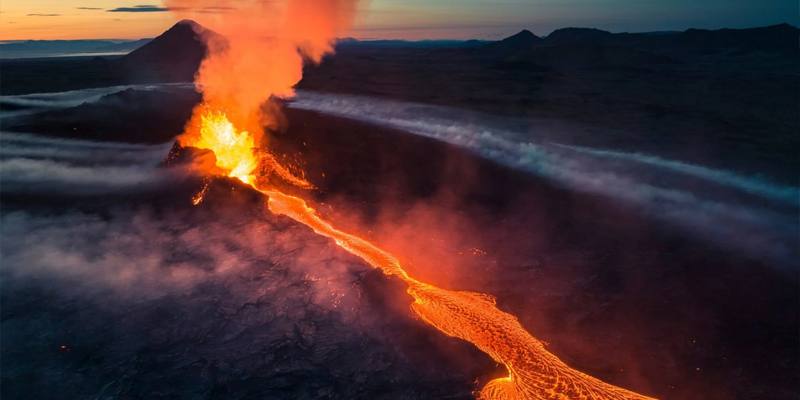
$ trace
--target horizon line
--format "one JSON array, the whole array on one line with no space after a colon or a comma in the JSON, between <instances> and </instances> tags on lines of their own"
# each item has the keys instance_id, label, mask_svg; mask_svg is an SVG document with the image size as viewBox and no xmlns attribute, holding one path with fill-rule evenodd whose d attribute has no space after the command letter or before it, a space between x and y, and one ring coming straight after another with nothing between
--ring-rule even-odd
<instances>
[{"instance_id":1,"label":"horizon line","mask_svg":"<svg viewBox=\"0 0 800 400\"><path fill-rule=\"evenodd\" d=\"M789 22L784 21L763 25L750 25L743 27L726 27L702 28L690 27L682 29L662 29L634 31L630 30L609 30L588 26L566 26L552 30L546 34L538 34L530 28L521 28L500 38L478 37L451 37L407 38L352 35L336 38L337 41L346 40L371 41L398 41L413 42L436 41L498 41L515 35L524 31L528 31L541 38L545 38L554 32L564 29L595 29L615 34L677 33L685 32L691 30L717 31L722 30L743 30L774 27L785 25L798 29L798 26ZM55 39L0 39L0 44L26 42L89 41L93 40L104 41L114 41L127 42L141 40L153 40L176 25L187 20L178 20L160 33L150 37L119 37L115 38L97 37L86 37ZM430 30L450 30L459 29L459 27L405 27L401 28L384 27L380 28L362 28L357 31L407 31ZM473 28L498 28L499 26L480 25L482 26L469 26ZM189 20L201 26L203 26L195 21Z\"/></svg>"}]
</instances>

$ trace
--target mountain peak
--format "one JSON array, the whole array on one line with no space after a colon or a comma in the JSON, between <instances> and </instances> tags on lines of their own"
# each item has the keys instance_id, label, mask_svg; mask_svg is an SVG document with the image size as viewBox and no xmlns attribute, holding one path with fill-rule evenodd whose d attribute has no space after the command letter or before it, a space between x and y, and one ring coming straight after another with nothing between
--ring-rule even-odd
<instances>
[{"instance_id":1,"label":"mountain peak","mask_svg":"<svg viewBox=\"0 0 800 400\"><path fill-rule=\"evenodd\" d=\"M166 81L191 81L197 68L207 52L206 39L213 33L194 21L188 20L182 20L148 43L123 57L122 61L129 73L141 80ZM148 69L141 67L146 65L154 68Z\"/></svg>"},{"instance_id":2,"label":"mountain peak","mask_svg":"<svg viewBox=\"0 0 800 400\"><path fill-rule=\"evenodd\" d=\"M505 41L511 40L514 41L534 41L539 38L528 29L524 29L519 32L502 40Z\"/></svg>"},{"instance_id":3,"label":"mountain peak","mask_svg":"<svg viewBox=\"0 0 800 400\"><path fill-rule=\"evenodd\" d=\"M190 19L183 19L176 23L166 31L163 33L165 34L171 31L186 31L191 30L197 33L201 33L206 30L203 26L196 22Z\"/></svg>"},{"instance_id":4,"label":"mountain peak","mask_svg":"<svg viewBox=\"0 0 800 400\"><path fill-rule=\"evenodd\" d=\"M206 31L206 28L195 21L190 19L183 19L174 24L170 29L190 28L196 32L201 33Z\"/></svg>"},{"instance_id":5,"label":"mountain peak","mask_svg":"<svg viewBox=\"0 0 800 400\"><path fill-rule=\"evenodd\" d=\"M529 48L533 46L537 43L542 40L542 39L537 36L527 29L523 29L523 30L513 35L499 41L495 43L496 46L508 48L519 49Z\"/></svg>"}]
</instances>

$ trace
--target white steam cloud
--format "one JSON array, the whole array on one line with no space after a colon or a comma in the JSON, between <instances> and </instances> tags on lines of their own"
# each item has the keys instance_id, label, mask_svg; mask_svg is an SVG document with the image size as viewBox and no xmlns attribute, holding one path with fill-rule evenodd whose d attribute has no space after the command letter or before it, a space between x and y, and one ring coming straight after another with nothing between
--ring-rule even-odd
<instances>
[{"instance_id":1,"label":"white steam cloud","mask_svg":"<svg viewBox=\"0 0 800 400\"><path fill-rule=\"evenodd\" d=\"M80 212L47 213L42 215L19 211L4 213L0 221L3 236L0 272L4 279L26 279L35 278L64 283L71 294L93 296L98 293L105 293L116 299L134 297L141 299L153 298L192 289L205 282L235 282L243 271L263 270L264 275L278 274L261 285L262 295L278 286L303 281L315 288L313 301L324 307L343 306L353 277L348 271L356 265L338 257L330 244L297 226L276 224L268 219L251 214L237 218L234 214L213 218L186 209L173 211L167 214L156 214L145 206L131 210L120 207L102 215Z\"/></svg>"},{"instance_id":2,"label":"white steam cloud","mask_svg":"<svg viewBox=\"0 0 800 400\"><path fill-rule=\"evenodd\" d=\"M795 247L800 188L782 185L758 178L649 155L563 145L552 141L553 135L546 130L550 127L543 123L541 135L537 138L520 120L507 119L445 107L384 100L369 97L300 92L291 107L308 110L391 127L456 145L500 164L546 178L570 189L599 194L630 203L665 223L684 228L698 237L737 251L742 250L753 256L764 257L778 264L792 263L797 253ZM743 192L763 200L753 201L743 197L718 195L711 187L720 187L730 192ZM764 200L780 203L780 207L764 207ZM690 178L696 181L688 184L685 178Z\"/></svg>"},{"instance_id":3,"label":"white steam cloud","mask_svg":"<svg viewBox=\"0 0 800 400\"><path fill-rule=\"evenodd\" d=\"M165 83L163 84L148 84L126 85L75 90L62 92L42 93L0 96L0 119L10 117L33 114L46 110L73 107L86 103L96 102L105 96L129 89L144 90L161 90L165 88L195 88L192 83Z\"/></svg>"},{"instance_id":4,"label":"white steam cloud","mask_svg":"<svg viewBox=\"0 0 800 400\"><path fill-rule=\"evenodd\" d=\"M0 132L0 177L3 193L36 193L79 194L83 195L110 193L120 191L137 191L153 189L182 178L183 174L171 169L159 168L157 165L164 160L170 149L170 145L143 145L59 139L18 133Z\"/></svg>"}]
</instances>

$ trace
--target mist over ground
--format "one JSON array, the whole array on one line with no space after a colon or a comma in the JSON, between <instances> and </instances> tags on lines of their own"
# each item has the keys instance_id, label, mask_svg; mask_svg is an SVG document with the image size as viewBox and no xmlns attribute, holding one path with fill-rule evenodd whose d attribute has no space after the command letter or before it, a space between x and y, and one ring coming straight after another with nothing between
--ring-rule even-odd
<instances>
[{"instance_id":1,"label":"mist over ground","mask_svg":"<svg viewBox=\"0 0 800 400\"><path fill-rule=\"evenodd\" d=\"M546 178L571 189L600 194L627 202L667 224L681 226L698 237L735 250L743 250L755 257L766 256L780 265L791 266L798 256L794 243L798 233L796 218L800 209L797 200L800 196L800 188L773 182L767 177L750 176L645 154L569 145L557 142L564 131L581 132L585 135L602 135L604 131L584 126L556 121L503 118L438 106L382 100L366 97L301 92L290 106L387 126L450 143L507 166Z\"/></svg>"},{"instance_id":2,"label":"mist over ground","mask_svg":"<svg viewBox=\"0 0 800 400\"><path fill-rule=\"evenodd\" d=\"M538 176L569 189L592 193L620 200L670 226L684 230L695 237L754 258L767 257L776 267L792 269L798 256L795 241L798 231L796 220L800 208L796 200L800 194L799 187L785 184L766 175L755 176L650 154L571 144L582 140L571 137L613 135L601 129L557 120L504 117L447 107L356 96L300 91L288 106L390 127L449 143L506 166ZM52 158L71 156L74 163L85 154L62 148L57 156L52 147L53 139L40 140L35 150L30 147L18 157L7 157L20 151L13 142L32 137L4 133L2 154L6 156L0 169L6 184L39 191L44 185L31 186L24 184L28 174L48 175L54 184L67 179L104 180L109 185L135 185L145 178L136 165L139 160L154 166L168 151L170 143L151 147L146 160L134 157L130 168L115 162L99 176L77 164L60 169ZM0 96L0 103L15 106L17 110L5 112L0 118L12 118L10 125L18 123L25 127L25 114L45 113L80 106L92 113L92 103L101 110L104 104L119 104L124 109L128 94L185 91L191 93L191 84L171 85L137 85L22 96ZM122 162L128 154L121 148L112 157ZM34 152L47 156L30 159ZM92 145L86 145L82 148L89 152ZM68 147L75 150L77 141Z\"/></svg>"}]
</instances>

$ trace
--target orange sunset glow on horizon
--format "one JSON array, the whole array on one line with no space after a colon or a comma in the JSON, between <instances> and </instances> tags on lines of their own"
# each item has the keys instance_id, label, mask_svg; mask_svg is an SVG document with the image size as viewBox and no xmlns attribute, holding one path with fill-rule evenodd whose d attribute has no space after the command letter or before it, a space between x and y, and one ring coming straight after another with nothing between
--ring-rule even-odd
<instances>
[{"instance_id":1,"label":"orange sunset glow on horizon","mask_svg":"<svg viewBox=\"0 0 800 400\"><path fill-rule=\"evenodd\" d=\"M121 0L5 0L0 6L0 40L52 40L75 39L136 39L153 37L167 29L178 19L161 1ZM390 0L376 0L365 4L351 36L362 38L406 38L410 39L502 36L515 30L520 23L508 27L475 11L474 5L457 12L437 6L434 2L420 8L420 2L402 2Z\"/></svg>"},{"instance_id":2,"label":"orange sunset glow on horizon","mask_svg":"<svg viewBox=\"0 0 800 400\"><path fill-rule=\"evenodd\" d=\"M353 28L347 35L361 39L499 39L523 29L529 29L541 36L563 26L591 26L612 31L643 31L682 30L689 28L748 27L790 22L796 17L796 8L792 12L792 4L767 10L757 1L745 1L734 4L720 0L712 0L699 4L685 0L670 2L632 2L624 0L580 0L569 2L558 0L511 0L498 3L479 0L373 0L362 4ZM176 17L160 0L4 0L0 5L0 40L116 39L138 39L155 37L176 22ZM721 7L726 10L722 13L715 11Z\"/></svg>"}]
</instances>

